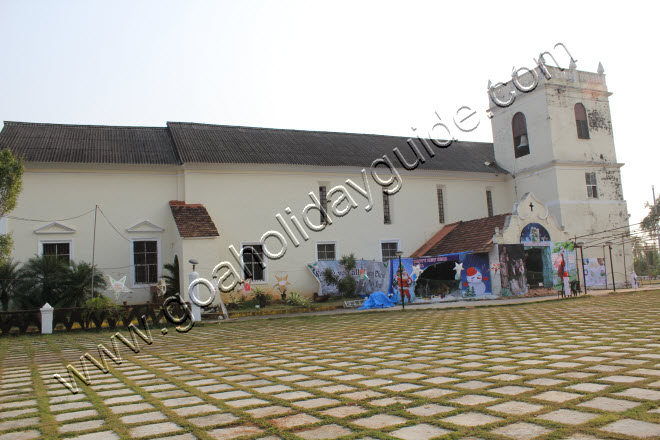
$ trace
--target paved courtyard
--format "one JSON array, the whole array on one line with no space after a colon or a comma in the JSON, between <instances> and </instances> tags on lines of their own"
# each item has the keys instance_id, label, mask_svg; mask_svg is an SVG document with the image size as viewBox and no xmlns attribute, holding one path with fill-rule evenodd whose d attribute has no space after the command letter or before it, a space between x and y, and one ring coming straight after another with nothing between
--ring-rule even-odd
<instances>
[{"instance_id":1,"label":"paved courtyard","mask_svg":"<svg viewBox=\"0 0 660 440\"><path fill-rule=\"evenodd\" d=\"M249 321L198 326L186 335L152 329L153 345L141 344L137 355L120 343L123 362L118 366L108 359L110 373L104 374L88 362L91 386L80 385L80 392L74 395L52 377L55 372L66 376L66 363L71 362L82 372L78 358L87 351L98 359L99 342L111 349L110 333L77 332L64 335L0 338L0 439L235 439L433 439L613 439L660 438L660 293L648 292L501 307L439 310L417 310Z\"/></svg>"}]
</instances>

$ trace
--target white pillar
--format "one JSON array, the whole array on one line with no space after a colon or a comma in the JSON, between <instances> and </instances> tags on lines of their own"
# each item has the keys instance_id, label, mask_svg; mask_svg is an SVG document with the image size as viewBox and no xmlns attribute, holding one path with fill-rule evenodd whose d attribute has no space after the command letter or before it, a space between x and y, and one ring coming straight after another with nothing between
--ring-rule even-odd
<instances>
[{"instance_id":1,"label":"white pillar","mask_svg":"<svg viewBox=\"0 0 660 440\"><path fill-rule=\"evenodd\" d=\"M53 328L53 307L47 303L40 309L41 315L41 334L52 334Z\"/></svg>"},{"instance_id":2,"label":"white pillar","mask_svg":"<svg viewBox=\"0 0 660 440\"><path fill-rule=\"evenodd\" d=\"M197 322L201 321L201 308L197 305L190 299L191 308L192 312L192 317L193 321ZM189 274L189 280L188 287L195 280L199 278L199 274L195 271L194 271ZM199 285L196 285L190 293L189 291L189 299L193 295L199 299Z\"/></svg>"}]
</instances>

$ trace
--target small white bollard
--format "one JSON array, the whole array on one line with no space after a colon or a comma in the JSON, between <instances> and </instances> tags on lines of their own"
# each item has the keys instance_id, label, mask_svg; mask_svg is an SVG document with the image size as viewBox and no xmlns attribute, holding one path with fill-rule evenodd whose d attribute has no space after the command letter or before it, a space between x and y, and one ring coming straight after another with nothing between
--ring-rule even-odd
<instances>
[{"instance_id":1,"label":"small white bollard","mask_svg":"<svg viewBox=\"0 0 660 440\"><path fill-rule=\"evenodd\" d=\"M53 330L53 307L47 303L40 309L41 315L41 334L52 334Z\"/></svg>"},{"instance_id":2,"label":"small white bollard","mask_svg":"<svg viewBox=\"0 0 660 440\"><path fill-rule=\"evenodd\" d=\"M201 308L191 300L190 302L192 314L192 319L195 323L201 321ZM189 281L188 286L195 280L199 278L199 274L195 271L189 274ZM199 285L196 285L189 294L194 294L199 299Z\"/></svg>"}]
</instances>

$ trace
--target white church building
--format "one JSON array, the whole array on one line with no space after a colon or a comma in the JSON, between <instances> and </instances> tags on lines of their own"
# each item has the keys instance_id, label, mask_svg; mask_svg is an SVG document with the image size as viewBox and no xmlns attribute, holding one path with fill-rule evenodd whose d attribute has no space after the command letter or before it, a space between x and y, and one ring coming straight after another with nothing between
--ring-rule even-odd
<instances>
[{"instance_id":1,"label":"white church building","mask_svg":"<svg viewBox=\"0 0 660 440\"><path fill-rule=\"evenodd\" d=\"M498 296L517 268L498 266L504 245L523 244L526 259L534 247L569 241L591 241L599 232L628 226L628 214L615 150L605 74L549 67L550 80L537 68L539 83L535 90L517 94L514 102L504 107L491 102L493 142L444 142L438 140L363 134L321 132L170 122L164 127L134 127L5 122L0 135L0 149L8 148L24 160L23 190L15 210L0 222L0 232L11 232L14 239L13 259L22 263L35 255L55 255L63 259L92 262L113 279L127 278L123 302L138 303L153 299L151 287L160 279L164 266L178 256L183 285L192 269L190 259L197 260L196 272L211 280L213 268L225 287L251 274L252 284L277 294L276 284L286 283L288 290L310 296L321 289L308 264L334 260L351 253L362 259L388 262L401 250L405 259L481 253L489 256L488 266L481 276L490 278L492 294ZM617 284L623 284L634 263L630 249L613 246L613 265ZM602 247L584 247L584 258L603 258ZM526 281L532 287L549 284L548 273ZM498 96L507 98L515 85L510 82L498 89ZM531 232L532 240L520 238Z\"/></svg>"}]
</instances>

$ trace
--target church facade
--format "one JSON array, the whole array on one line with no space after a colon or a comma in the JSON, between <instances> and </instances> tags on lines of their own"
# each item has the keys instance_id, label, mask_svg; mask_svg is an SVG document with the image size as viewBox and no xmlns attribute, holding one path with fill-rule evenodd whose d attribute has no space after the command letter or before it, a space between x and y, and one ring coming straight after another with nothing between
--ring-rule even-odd
<instances>
[{"instance_id":1,"label":"church facade","mask_svg":"<svg viewBox=\"0 0 660 440\"><path fill-rule=\"evenodd\" d=\"M116 127L6 122L0 136L0 148L8 148L23 158L25 164L24 187L15 210L0 222L0 229L14 236L13 260L23 262L35 255L52 255L71 261L92 261L112 279L126 278L126 289L120 300L135 304L151 299L152 287L161 277L164 265L179 257L183 292L194 260L200 276L211 279L214 270L225 290L243 288L235 282L250 277L253 286L273 291L284 284L288 290L309 296L321 290L320 282L309 269L310 263L336 260L353 252L359 259L389 262L401 251L404 259L483 253L490 259L483 277L491 278L491 291L496 297L512 276L500 274L503 266L493 268L506 244L521 244L521 234L531 234L536 243L594 242L600 232L615 229L624 232L629 220L616 156L604 74L548 67L553 78L540 77L538 86L506 106L492 105L493 143L464 142L358 134L317 132L169 122L166 127ZM632 271L631 250L614 247L613 262L617 284L624 284L624 274ZM584 258L602 257L602 248L585 246ZM548 286L547 275L532 282ZM509 82L497 93L511 93ZM475 241L469 238L477 232L486 238Z\"/></svg>"}]
</instances>

